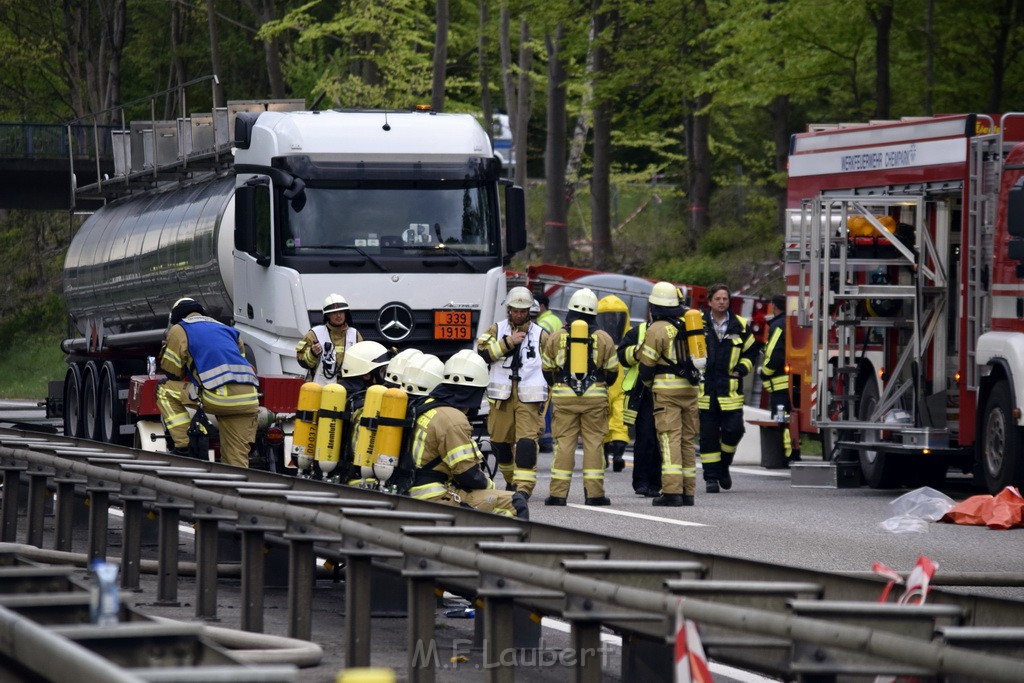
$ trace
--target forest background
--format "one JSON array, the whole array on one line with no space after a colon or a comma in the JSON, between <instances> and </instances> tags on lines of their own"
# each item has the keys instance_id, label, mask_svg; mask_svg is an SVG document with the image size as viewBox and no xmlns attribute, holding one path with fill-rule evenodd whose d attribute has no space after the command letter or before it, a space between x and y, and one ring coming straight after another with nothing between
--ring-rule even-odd
<instances>
[{"instance_id":1,"label":"forest background","mask_svg":"<svg viewBox=\"0 0 1024 683\"><path fill-rule=\"evenodd\" d=\"M508 112L516 147L515 181L528 189L530 249L511 264L514 269L542 260L705 285L721 279L736 288L751 282L760 294L780 290L786 159L790 136L812 125L973 111L994 114L1024 108L1024 0L589 0L375 0L5 0L0 10L0 122L62 123L217 73L222 87L188 102L191 111L210 111L213 99L301 98L319 108L408 108L428 102L436 111L472 112L489 121L493 112ZM41 334L43 347L63 337L65 321L60 282L64 250L82 218L62 212L0 211L0 359L16 355L18 368L34 362L18 342ZM169 97L157 118L183 116ZM149 118L148 104L137 117Z\"/></svg>"}]
</instances>

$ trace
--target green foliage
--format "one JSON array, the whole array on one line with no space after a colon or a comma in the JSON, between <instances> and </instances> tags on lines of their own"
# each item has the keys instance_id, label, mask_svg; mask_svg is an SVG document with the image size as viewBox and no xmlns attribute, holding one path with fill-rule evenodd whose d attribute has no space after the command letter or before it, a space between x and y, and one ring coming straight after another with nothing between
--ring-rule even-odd
<instances>
[{"instance_id":1,"label":"green foliage","mask_svg":"<svg viewBox=\"0 0 1024 683\"><path fill-rule=\"evenodd\" d=\"M8 345L0 351L0 398L43 399L47 394L47 382L62 379L66 369L65 356L60 348L61 334L49 330L44 332L28 333L18 330L16 347Z\"/></svg>"}]
</instances>

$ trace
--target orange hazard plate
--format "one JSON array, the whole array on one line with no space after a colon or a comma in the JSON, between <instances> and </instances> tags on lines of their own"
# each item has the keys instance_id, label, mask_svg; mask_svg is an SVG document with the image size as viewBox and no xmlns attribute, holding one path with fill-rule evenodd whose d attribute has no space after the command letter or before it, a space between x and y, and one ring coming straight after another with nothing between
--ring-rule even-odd
<instances>
[{"instance_id":1,"label":"orange hazard plate","mask_svg":"<svg viewBox=\"0 0 1024 683\"><path fill-rule=\"evenodd\" d=\"M446 309L434 311L434 338L450 340L470 340L472 336L472 310L458 310Z\"/></svg>"}]
</instances>

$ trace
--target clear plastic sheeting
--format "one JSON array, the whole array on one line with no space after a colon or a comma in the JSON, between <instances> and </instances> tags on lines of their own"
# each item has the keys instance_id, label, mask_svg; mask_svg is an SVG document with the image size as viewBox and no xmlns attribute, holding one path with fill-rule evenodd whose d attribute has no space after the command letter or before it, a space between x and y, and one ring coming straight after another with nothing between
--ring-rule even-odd
<instances>
[{"instance_id":1,"label":"clear plastic sheeting","mask_svg":"<svg viewBox=\"0 0 1024 683\"><path fill-rule=\"evenodd\" d=\"M957 504L954 500L942 493L930 487L922 487L902 495L890 502L893 515L879 524L880 528L891 533L924 533L928 531L928 523L938 521Z\"/></svg>"}]
</instances>

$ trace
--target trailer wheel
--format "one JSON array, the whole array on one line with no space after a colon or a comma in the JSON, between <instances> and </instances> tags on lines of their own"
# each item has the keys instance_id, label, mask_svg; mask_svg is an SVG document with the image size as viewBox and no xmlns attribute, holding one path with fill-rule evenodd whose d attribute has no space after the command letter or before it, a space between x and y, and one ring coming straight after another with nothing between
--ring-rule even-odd
<instances>
[{"instance_id":1,"label":"trailer wheel","mask_svg":"<svg viewBox=\"0 0 1024 683\"><path fill-rule=\"evenodd\" d=\"M864 480L869 487L877 489L895 488L901 483L903 464L903 460L895 455L878 451L859 450L859 459ZM869 421L878 403L879 391L876 383L871 378L862 385L857 408L858 421Z\"/></svg>"},{"instance_id":2,"label":"trailer wheel","mask_svg":"<svg viewBox=\"0 0 1024 683\"><path fill-rule=\"evenodd\" d=\"M1008 486L1021 486L1024 482L1024 454L1020 453L1024 445L1021 428L1015 425L1012 416L1012 404L1009 386L1005 379L994 384L985 404L982 422L980 452L982 465L988 490L993 496Z\"/></svg>"},{"instance_id":3,"label":"trailer wheel","mask_svg":"<svg viewBox=\"0 0 1024 683\"><path fill-rule=\"evenodd\" d=\"M101 441L99 426L99 392L100 370L95 361L90 361L85 364L82 377L81 407L82 417L82 437L90 440Z\"/></svg>"},{"instance_id":4,"label":"trailer wheel","mask_svg":"<svg viewBox=\"0 0 1024 683\"><path fill-rule=\"evenodd\" d=\"M98 399L98 410L99 440L113 444L130 445L133 439L132 434L126 438L121 435L120 430L121 426L125 421L125 402L120 399L116 368L113 362L108 361L103 364L100 379Z\"/></svg>"},{"instance_id":5,"label":"trailer wheel","mask_svg":"<svg viewBox=\"0 0 1024 683\"><path fill-rule=\"evenodd\" d=\"M63 428L64 436L71 438L82 438L81 394L82 390L82 371L80 365L71 362L66 373L63 388Z\"/></svg>"}]
</instances>

